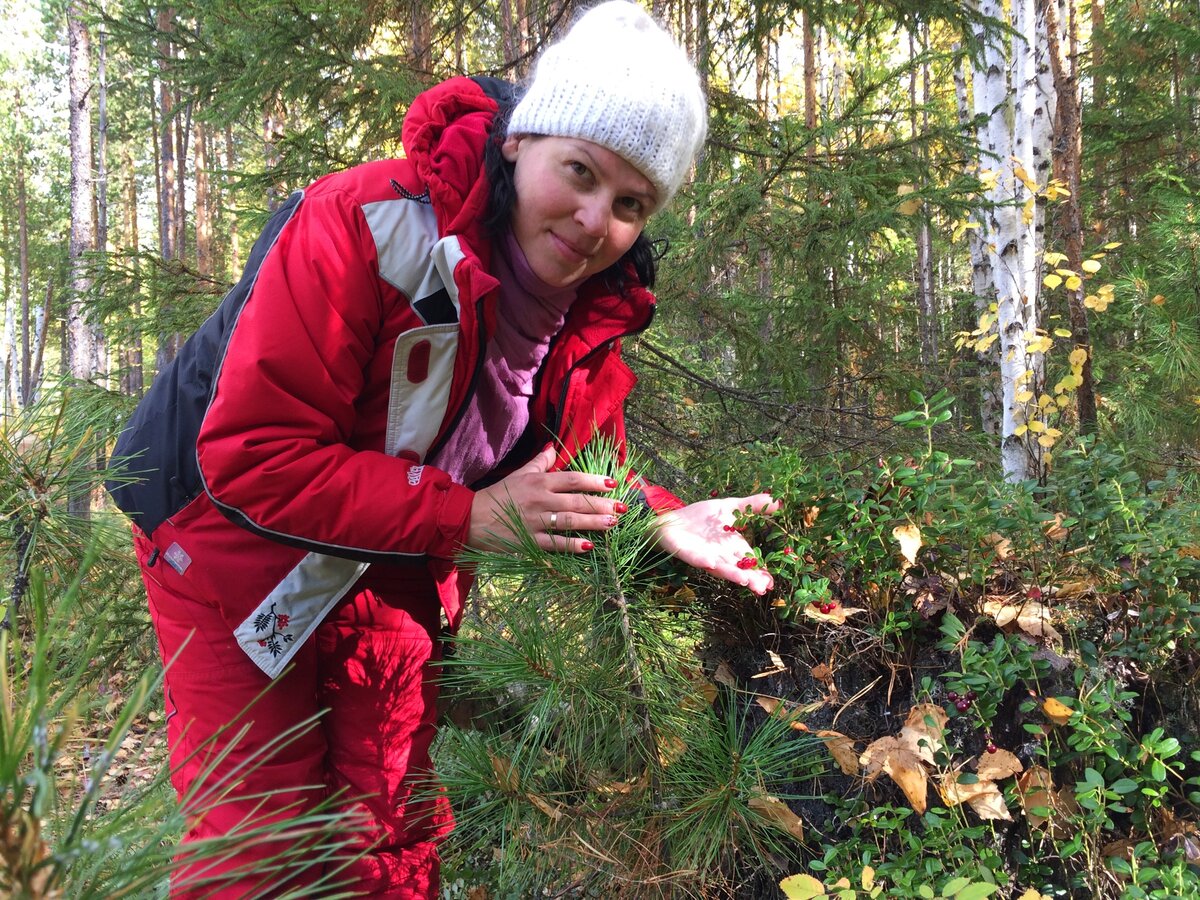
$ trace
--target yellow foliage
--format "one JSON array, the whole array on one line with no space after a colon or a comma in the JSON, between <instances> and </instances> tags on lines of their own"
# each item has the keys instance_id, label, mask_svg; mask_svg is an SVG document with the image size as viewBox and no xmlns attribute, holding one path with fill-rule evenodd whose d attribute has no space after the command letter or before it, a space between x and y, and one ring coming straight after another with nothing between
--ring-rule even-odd
<instances>
[{"instance_id":1,"label":"yellow foliage","mask_svg":"<svg viewBox=\"0 0 1200 900\"><path fill-rule=\"evenodd\" d=\"M1091 274L1098 272L1101 268L1101 263L1097 260L1095 258L1083 261L1081 266L1084 272Z\"/></svg>"}]
</instances>

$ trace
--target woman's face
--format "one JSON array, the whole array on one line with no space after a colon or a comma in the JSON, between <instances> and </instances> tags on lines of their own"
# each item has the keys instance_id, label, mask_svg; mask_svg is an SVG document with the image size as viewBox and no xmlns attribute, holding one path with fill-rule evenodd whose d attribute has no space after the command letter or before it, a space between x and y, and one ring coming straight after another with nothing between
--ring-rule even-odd
<instances>
[{"instance_id":1,"label":"woman's face","mask_svg":"<svg viewBox=\"0 0 1200 900\"><path fill-rule=\"evenodd\" d=\"M551 286L566 287L604 270L619 260L634 243L657 204L657 192L649 180L623 158L601 146L583 139L525 135L509 137L501 148L506 159L515 164L516 201L512 219L512 230L535 275Z\"/></svg>"}]
</instances>

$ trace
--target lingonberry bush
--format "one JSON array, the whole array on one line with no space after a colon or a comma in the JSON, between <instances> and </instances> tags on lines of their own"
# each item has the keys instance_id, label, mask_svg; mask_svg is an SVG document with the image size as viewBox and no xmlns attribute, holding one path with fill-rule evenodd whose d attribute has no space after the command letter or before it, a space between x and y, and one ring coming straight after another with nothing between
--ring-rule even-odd
<instances>
[{"instance_id":1,"label":"lingonberry bush","mask_svg":"<svg viewBox=\"0 0 1200 900\"><path fill-rule=\"evenodd\" d=\"M1195 503L1173 472L1141 473L1122 450L1088 439L1057 449L1055 466L1044 484L1006 485L991 468L937 450L939 425L949 418L950 397L916 398L918 407L895 421L914 430L909 452L863 459L846 454L811 459L782 447L755 447L712 475L733 487L767 488L785 502L779 515L739 523L755 541L777 587L762 605L714 592L712 633L766 636L729 658L743 690L777 695L764 700L799 728L823 736L831 753L817 783L823 798L802 808L808 835L803 862L782 885L787 897L1181 897L1200 893L1200 793L1196 792L1200 754L1200 530ZM764 653L779 661L771 688L754 678ZM742 472L757 472L755 484L742 483Z\"/></svg>"}]
</instances>

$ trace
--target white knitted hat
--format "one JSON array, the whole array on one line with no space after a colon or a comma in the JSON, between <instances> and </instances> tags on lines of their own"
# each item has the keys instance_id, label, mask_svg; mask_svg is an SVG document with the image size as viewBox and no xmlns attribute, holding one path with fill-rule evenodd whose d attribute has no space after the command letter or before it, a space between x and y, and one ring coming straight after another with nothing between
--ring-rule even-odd
<instances>
[{"instance_id":1,"label":"white knitted hat","mask_svg":"<svg viewBox=\"0 0 1200 900\"><path fill-rule=\"evenodd\" d=\"M586 11L563 38L542 52L527 91L512 113L507 135L530 134L581 138L605 147L628 161L652 182L659 193L659 208L665 205L680 186L704 140L707 127L707 108L697 73L680 45L643 10L628 0L610 0Z\"/></svg>"}]
</instances>

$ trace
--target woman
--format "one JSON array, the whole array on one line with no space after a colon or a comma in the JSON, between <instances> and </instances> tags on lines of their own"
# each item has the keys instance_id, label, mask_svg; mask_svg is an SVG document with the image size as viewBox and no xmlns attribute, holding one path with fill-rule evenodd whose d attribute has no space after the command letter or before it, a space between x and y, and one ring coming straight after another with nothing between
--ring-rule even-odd
<instances>
[{"instance_id":1,"label":"woman","mask_svg":"<svg viewBox=\"0 0 1200 900\"><path fill-rule=\"evenodd\" d=\"M363 830L349 839L361 856L339 875L368 897L434 897L438 887L437 841L452 821L445 802L410 801L412 781L428 768L436 689L429 676L443 619L456 629L471 576L453 562L462 546L486 548L509 536L509 507L544 549L580 554L626 510L605 495L616 483L606 476L559 471L595 434L623 442L622 405L635 380L620 358L620 339L647 328L653 314L653 261L642 233L648 217L668 202L683 180L705 135L705 104L695 71L674 41L634 4L613 0L589 11L539 59L534 78L505 125L507 86L488 79L455 78L417 97L402 127L406 158L377 162L325 177L287 200L257 242L244 277L155 383L117 444L149 480L112 491L129 516L163 658L175 786L197 814L184 841L196 842L291 818L336 793ZM662 515L659 543L682 560L763 593L772 583L766 572L736 566L750 548L729 525L738 506L773 507L768 495L685 504L659 487L638 483L647 502ZM218 863L186 863L173 880L173 896L250 897L304 884L317 897L320 866L262 871L281 845L263 840ZM297 725L319 715L319 727L297 733Z\"/></svg>"}]
</instances>

